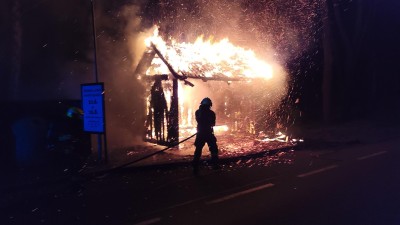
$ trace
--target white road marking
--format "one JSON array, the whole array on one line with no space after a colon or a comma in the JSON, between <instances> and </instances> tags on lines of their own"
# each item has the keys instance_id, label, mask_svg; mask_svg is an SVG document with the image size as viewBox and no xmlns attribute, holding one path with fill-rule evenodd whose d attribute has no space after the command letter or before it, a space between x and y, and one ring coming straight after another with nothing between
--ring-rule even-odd
<instances>
[{"instance_id":1,"label":"white road marking","mask_svg":"<svg viewBox=\"0 0 400 225\"><path fill-rule=\"evenodd\" d=\"M271 183L267 183L267 184L256 187L232 194L224 197L207 202L205 203L208 204L213 204L218 203L235 198L246 194L250 193L267 188L272 187L275 185Z\"/></svg>"},{"instance_id":2,"label":"white road marking","mask_svg":"<svg viewBox=\"0 0 400 225\"><path fill-rule=\"evenodd\" d=\"M337 165L333 165L329 166L319 169L305 173L298 175L297 177L301 178L309 176L323 172L329 170L333 169L339 166Z\"/></svg>"},{"instance_id":3,"label":"white road marking","mask_svg":"<svg viewBox=\"0 0 400 225\"><path fill-rule=\"evenodd\" d=\"M144 221L141 222L134 225L147 225L156 223L161 221L161 218L155 218L151 219Z\"/></svg>"},{"instance_id":4,"label":"white road marking","mask_svg":"<svg viewBox=\"0 0 400 225\"><path fill-rule=\"evenodd\" d=\"M368 155L356 158L358 159L356 160L363 160L373 157L381 155L387 153L387 151L382 151L380 152L379 152Z\"/></svg>"}]
</instances>

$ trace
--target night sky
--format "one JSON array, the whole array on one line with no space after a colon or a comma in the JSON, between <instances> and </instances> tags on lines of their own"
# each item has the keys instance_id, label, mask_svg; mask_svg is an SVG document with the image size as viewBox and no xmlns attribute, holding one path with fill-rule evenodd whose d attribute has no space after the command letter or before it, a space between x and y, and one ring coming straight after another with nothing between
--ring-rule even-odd
<instances>
[{"instance_id":1,"label":"night sky","mask_svg":"<svg viewBox=\"0 0 400 225\"><path fill-rule=\"evenodd\" d=\"M213 3L215 1L180 1L145 0L141 1L96 1L95 6L100 80L109 83L110 93L116 90L121 83L128 81L134 70L133 61L137 60L130 53L127 46L130 33L139 32L157 23L164 35L170 35L179 40L189 40L202 33L218 37L228 33L232 41L245 46L255 47L261 55L266 53L262 51L264 45L272 46L291 76L289 101L301 97L303 106L311 111L307 115L320 115L323 100L321 90L322 86L324 61L323 36L325 35L322 20L325 16L321 10L325 6L323 2L310 0L306 1L240 1ZM1 38L0 70L2 78L1 100L43 100L78 99L80 95L79 87L81 83L94 82L93 65L93 45L90 1L79 0L57 1L45 1L5 0L1 9L0 27L3 32ZM344 111L355 102L354 115L375 109L385 110L390 108L399 110L400 106L398 99L400 96L398 62L400 32L399 3L395 0L375 1L328 0L329 8L334 66L332 107ZM351 77L343 71L349 46L353 52ZM127 32L127 28L134 18L140 21L133 31ZM126 92L138 85L133 82L131 86L124 87L118 92ZM334 8L339 9L340 21L331 18L336 15ZM348 36L350 46L343 41L343 31ZM356 96L349 101L344 100L348 96ZM361 21L361 28L354 25ZM134 95L141 93L130 91Z\"/></svg>"}]
</instances>

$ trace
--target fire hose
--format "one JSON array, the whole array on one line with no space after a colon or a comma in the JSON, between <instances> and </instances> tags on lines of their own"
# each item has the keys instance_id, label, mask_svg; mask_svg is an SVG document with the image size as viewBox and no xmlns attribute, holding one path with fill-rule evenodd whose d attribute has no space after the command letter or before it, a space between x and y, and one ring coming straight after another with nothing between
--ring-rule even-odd
<instances>
[{"instance_id":1,"label":"fire hose","mask_svg":"<svg viewBox=\"0 0 400 225\"><path fill-rule=\"evenodd\" d=\"M135 160L121 165L102 172L104 174L101 176L104 176L108 174L116 171L123 168L135 163L136 163L143 160L153 156L166 151L171 148L176 146L190 139L196 135L197 133L194 134L186 138L163 149L150 154L142 157Z\"/></svg>"}]
</instances>

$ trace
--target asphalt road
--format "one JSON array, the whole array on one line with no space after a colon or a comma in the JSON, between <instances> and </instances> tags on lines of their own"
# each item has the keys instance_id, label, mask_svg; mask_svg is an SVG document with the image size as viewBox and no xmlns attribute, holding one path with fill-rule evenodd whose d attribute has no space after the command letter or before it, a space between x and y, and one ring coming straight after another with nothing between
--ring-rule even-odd
<instances>
[{"instance_id":1,"label":"asphalt road","mask_svg":"<svg viewBox=\"0 0 400 225\"><path fill-rule=\"evenodd\" d=\"M390 140L383 142L367 145L359 144L310 151L306 149L279 153L273 157L253 159L235 162L215 171L205 165L198 177L193 176L190 167L140 171L129 170L93 179L74 186L70 182L53 184L45 188L37 188L11 193L7 198L7 207L2 209L2 224L93 224L97 225L172 224L311 224L321 225L330 224L400 224L400 164L398 164L400 140Z\"/></svg>"}]
</instances>

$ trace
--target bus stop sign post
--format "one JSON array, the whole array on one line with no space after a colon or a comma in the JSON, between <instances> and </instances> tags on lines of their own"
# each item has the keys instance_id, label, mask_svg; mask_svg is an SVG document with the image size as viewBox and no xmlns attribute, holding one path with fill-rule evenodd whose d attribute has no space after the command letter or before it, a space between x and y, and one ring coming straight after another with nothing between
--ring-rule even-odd
<instances>
[{"instance_id":1,"label":"bus stop sign post","mask_svg":"<svg viewBox=\"0 0 400 225\"><path fill-rule=\"evenodd\" d=\"M104 156L106 163L108 159L106 137L105 120L105 116L104 93L104 83L91 83L87 84L82 84L81 86L82 108L84 113L83 118L83 128L85 132L93 133L99 135L98 142L98 160L100 161L102 158L102 140L100 135L103 134L104 136Z\"/></svg>"}]
</instances>

